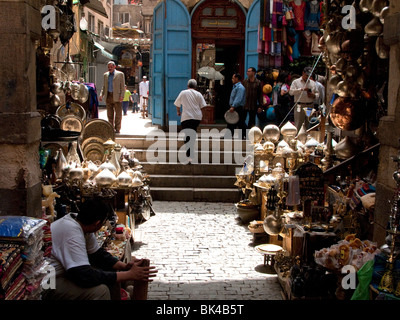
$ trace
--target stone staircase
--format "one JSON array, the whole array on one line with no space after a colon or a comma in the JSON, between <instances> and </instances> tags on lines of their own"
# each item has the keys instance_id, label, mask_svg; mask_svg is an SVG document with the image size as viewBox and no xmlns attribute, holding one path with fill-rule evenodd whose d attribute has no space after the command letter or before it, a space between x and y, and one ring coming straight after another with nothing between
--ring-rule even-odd
<instances>
[{"instance_id":1,"label":"stone staircase","mask_svg":"<svg viewBox=\"0 0 400 320\"><path fill-rule=\"evenodd\" d=\"M135 156L150 176L150 187L153 200L168 201L182 201L227 202L234 203L239 201L240 195L238 189L234 184L236 180L235 174L242 168L248 145L248 141L224 139L220 133L215 133L210 136L198 136L197 141L196 159L189 165L185 155L186 150L182 136L175 133L162 133L161 135L151 134L144 136L117 136L116 142L135 152Z\"/></svg>"}]
</instances>

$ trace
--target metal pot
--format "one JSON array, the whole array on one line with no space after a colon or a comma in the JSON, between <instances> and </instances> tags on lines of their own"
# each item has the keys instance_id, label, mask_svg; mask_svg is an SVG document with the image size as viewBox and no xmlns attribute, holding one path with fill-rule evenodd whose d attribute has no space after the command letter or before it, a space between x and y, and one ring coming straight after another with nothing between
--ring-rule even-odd
<instances>
[{"instance_id":1,"label":"metal pot","mask_svg":"<svg viewBox=\"0 0 400 320\"><path fill-rule=\"evenodd\" d=\"M134 173L134 176L132 182L132 186L135 187L143 186L143 182L141 181L136 173Z\"/></svg>"},{"instance_id":2,"label":"metal pot","mask_svg":"<svg viewBox=\"0 0 400 320\"><path fill-rule=\"evenodd\" d=\"M365 26L364 30L367 35L372 37L375 36L379 36L383 31L383 26L380 21L379 18L375 17Z\"/></svg>"},{"instance_id":3,"label":"metal pot","mask_svg":"<svg viewBox=\"0 0 400 320\"><path fill-rule=\"evenodd\" d=\"M328 90L333 91L335 90L339 82L342 81L342 77L340 75L336 74L329 79L328 84Z\"/></svg>"},{"instance_id":4,"label":"metal pot","mask_svg":"<svg viewBox=\"0 0 400 320\"><path fill-rule=\"evenodd\" d=\"M347 63L347 62L344 58L340 58L336 63L335 65L336 67L336 72L340 75L342 75L346 67Z\"/></svg>"},{"instance_id":5,"label":"metal pot","mask_svg":"<svg viewBox=\"0 0 400 320\"><path fill-rule=\"evenodd\" d=\"M389 14L389 7L387 6L385 7L381 10L381 11L379 15L380 22L383 24L384 24L385 19Z\"/></svg>"},{"instance_id":6,"label":"metal pot","mask_svg":"<svg viewBox=\"0 0 400 320\"><path fill-rule=\"evenodd\" d=\"M349 97L350 95L348 91L349 89L349 83L346 81L340 81L337 86L335 90L335 93L339 95L341 97Z\"/></svg>"},{"instance_id":7,"label":"metal pot","mask_svg":"<svg viewBox=\"0 0 400 320\"><path fill-rule=\"evenodd\" d=\"M345 131L352 131L357 129L364 124L364 120L365 114L362 103L357 99L347 99L342 97L338 97L334 102L330 113L330 117L334 125L338 128Z\"/></svg>"},{"instance_id":8,"label":"metal pot","mask_svg":"<svg viewBox=\"0 0 400 320\"><path fill-rule=\"evenodd\" d=\"M273 153L275 149L275 144L270 141L266 141L263 145L263 150L267 153Z\"/></svg>"},{"instance_id":9,"label":"metal pot","mask_svg":"<svg viewBox=\"0 0 400 320\"><path fill-rule=\"evenodd\" d=\"M384 43L383 34L382 34L377 38L375 46L376 52L379 58L381 59L385 59L389 58L389 55L390 47L388 46Z\"/></svg>"},{"instance_id":10,"label":"metal pot","mask_svg":"<svg viewBox=\"0 0 400 320\"><path fill-rule=\"evenodd\" d=\"M63 86L61 82L56 82L51 85L51 92L54 94L58 94L62 92L62 88Z\"/></svg>"},{"instance_id":11,"label":"metal pot","mask_svg":"<svg viewBox=\"0 0 400 320\"><path fill-rule=\"evenodd\" d=\"M107 160L105 162L100 165L99 169L103 171L104 170L108 170L112 172L114 175L117 170L115 166Z\"/></svg>"},{"instance_id":12,"label":"metal pot","mask_svg":"<svg viewBox=\"0 0 400 320\"><path fill-rule=\"evenodd\" d=\"M355 155L356 151L356 147L353 142L352 142L348 136L347 136L339 142L334 148L336 156L340 159L347 159Z\"/></svg>"},{"instance_id":13,"label":"metal pot","mask_svg":"<svg viewBox=\"0 0 400 320\"><path fill-rule=\"evenodd\" d=\"M79 94L79 84L77 83L72 83L71 86L71 96L74 100L78 100Z\"/></svg>"},{"instance_id":14,"label":"metal pot","mask_svg":"<svg viewBox=\"0 0 400 320\"><path fill-rule=\"evenodd\" d=\"M118 175L117 180L119 185L124 187L129 186L132 181L132 178L127 172L123 171Z\"/></svg>"},{"instance_id":15,"label":"metal pot","mask_svg":"<svg viewBox=\"0 0 400 320\"><path fill-rule=\"evenodd\" d=\"M263 134L264 140L269 141L270 141L273 143L275 143L279 141L280 137L280 130L278 126L270 124L270 125L265 126L263 130Z\"/></svg>"},{"instance_id":16,"label":"metal pot","mask_svg":"<svg viewBox=\"0 0 400 320\"><path fill-rule=\"evenodd\" d=\"M88 100L89 96L89 91L85 84L81 84L79 85L79 89L78 98L79 102L84 103Z\"/></svg>"},{"instance_id":17,"label":"metal pot","mask_svg":"<svg viewBox=\"0 0 400 320\"><path fill-rule=\"evenodd\" d=\"M111 186L117 179L115 176L109 169L105 168L95 177L95 182L100 186L104 187Z\"/></svg>"},{"instance_id":18,"label":"metal pot","mask_svg":"<svg viewBox=\"0 0 400 320\"><path fill-rule=\"evenodd\" d=\"M261 141L263 137L263 133L262 133L261 129L255 126L250 129L248 134L249 140L252 144L256 144L260 142Z\"/></svg>"},{"instance_id":19,"label":"metal pot","mask_svg":"<svg viewBox=\"0 0 400 320\"><path fill-rule=\"evenodd\" d=\"M382 9L386 7L386 0L373 0L371 7L371 10L370 10L375 17L379 18L381 13Z\"/></svg>"},{"instance_id":20,"label":"metal pot","mask_svg":"<svg viewBox=\"0 0 400 320\"><path fill-rule=\"evenodd\" d=\"M74 167L76 168L71 168L68 175L70 180L82 180L84 176L84 172L82 168L80 167Z\"/></svg>"},{"instance_id":21,"label":"metal pot","mask_svg":"<svg viewBox=\"0 0 400 320\"><path fill-rule=\"evenodd\" d=\"M283 227L282 217L280 212L279 209L276 209L273 214L268 215L264 220L263 225L263 227L266 233L270 235L278 235L281 231Z\"/></svg>"},{"instance_id":22,"label":"metal pot","mask_svg":"<svg viewBox=\"0 0 400 320\"><path fill-rule=\"evenodd\" d=\"M290 138L294 138L297 134L297 129L289 120L281 129L281 133L285 140Z\"/></svg>"},{"instance_id":23,"label":"metal pot","mask_svg":"<svg viewBox=\"0 0 400 320\"><path fill-rule=\"evenodd\" d=\"M362 12L367 13L371 8L373 1L374 0L361 0L359 4L359 7Z\"/></svg>"},{"instance_id":24,"label":"metal pot","mask_svg":"<svg viewBox=\"0 0 400 320\"><path fill-rule=\"evenodd\" d=\"M54 107L59 107L61 103L61 101L58 95L56 94L55 94L50 98L50 102L53 108Z\"/></svg>"}]
</instances>

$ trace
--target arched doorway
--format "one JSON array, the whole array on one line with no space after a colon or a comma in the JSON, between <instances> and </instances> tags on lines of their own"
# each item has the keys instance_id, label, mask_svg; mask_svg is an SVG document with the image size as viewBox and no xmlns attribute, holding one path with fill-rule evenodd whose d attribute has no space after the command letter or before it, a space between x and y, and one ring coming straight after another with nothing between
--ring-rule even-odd
<instances>
[{"instance_id":1,"label":"arched doorway","mask_svg":"<svg viewBox=\"0 0 400 320\"><path fill-rule=\"evenodd\" d=\"M198 80L199 90L206 96L208 104L214 107L214 116L215 122L224 122L223 116L229 105L229 98L232 87L231 79L234 72L244 75L246 13L242 7L236 2L223 0L206 0L197 4L192 13L191 25L192 35L192 77ZM216 78L207 73L208 68L214 68L218 73ZM220 80L220 74L224 75L224 80ZM199 73L199 69L207 71Z\"/></svg>"}]
</instances>

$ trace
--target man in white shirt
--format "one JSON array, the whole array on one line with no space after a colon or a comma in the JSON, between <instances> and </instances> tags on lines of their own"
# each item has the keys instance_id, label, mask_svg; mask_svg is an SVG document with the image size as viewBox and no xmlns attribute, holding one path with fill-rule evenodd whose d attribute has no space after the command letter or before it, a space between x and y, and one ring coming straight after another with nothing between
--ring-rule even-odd
<instances>
[{"instance_id":1,"label":"man in white shirt","mask_svg":"<svg viewBox=\"0 0 400 320\"><path fill-rule=\"evenodd\" d=\"M202 113L201 109L207 105L202 94L196 90L197 86L197 83L195 79L190 79L188 82L188 89L181 91L174 103L177 109L178 116L181 116L181 121L182 129L185 133L185 142L187 146L186 154L188 158L189 164L193 161L194 155L194 148L196 133L198 127L202 119ZM181 105L182 107L182 113L181 110Z\"/></svg>"},{"instance_id":2,"label":"man in white shirt","mask_svg":"<svg viewBox=\"0 0 400 320\"><path fill-rule=\"evenodd\" d=\"M51 224L52 242L52 264L56 271L56 289L46 290L43 295L43 300L103 300L118 299L120 294L119 282L134 280L152 281L148 279L154 277L156 272L153 267L139 267L143 260L135 259L131 262L125 263L114 257L98 244L95 234L102 226L112 212L112 208L100 199L88 199L82 203L78 214L71 213L57 220Z\"/></svg>"},{"instance_id":3,"label":"man in white shirt","mask_svg":"<svg viewBox=\"0 0 400 320\"><path fill-rule=\"evenodd\" d=\"M147 108L148 104L149 88L149 83L146 76L143 76L143 81L140 82L139 85L140 106L140 107L142 111L142 117L144 118L148 116L148 112Z\"/></svg>"},{"instance_id":4,"label":"man in white shirt","mask_svg":"<svg viewBox=\"0 0 400 320\"><path fill-rule=\"evenodd\" d=\"M299 131L303 123L305 123L307 128L309 123L308 117L313 113L314 107L314 100L320 98L314 81L313 82L310 78L312 71L312 67L305 67L301 77L293 81L290 87L289 94L294 96L295 107L294 114L295 125ZM308 116L306 118L306 111Z\"/></svg>"}]
</instances>

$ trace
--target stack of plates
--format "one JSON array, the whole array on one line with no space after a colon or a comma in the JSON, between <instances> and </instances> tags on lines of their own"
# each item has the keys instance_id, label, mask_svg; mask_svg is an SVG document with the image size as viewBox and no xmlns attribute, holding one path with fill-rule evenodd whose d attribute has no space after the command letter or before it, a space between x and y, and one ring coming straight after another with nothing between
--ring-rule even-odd
<instances>
[{"instance_id":1,"label":"stack of plates","mask_svg":"<svg viewBox=\"0 0 400 320\"><path fill-rule=\"evenodd\" d=\"M114 129L111 124L107 121L102 119L93 119L88 122L84 127L82 133L81 147L83 155L86 160L94 162L98 161L102 162L104 157L105 149L103 143L110 139L114 141L115 139L115 133Z\"/></svg>"}]
</instances>

